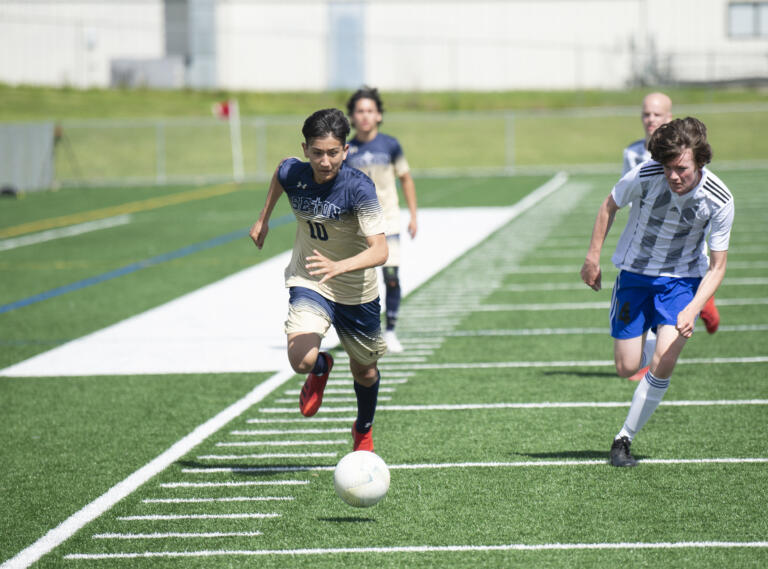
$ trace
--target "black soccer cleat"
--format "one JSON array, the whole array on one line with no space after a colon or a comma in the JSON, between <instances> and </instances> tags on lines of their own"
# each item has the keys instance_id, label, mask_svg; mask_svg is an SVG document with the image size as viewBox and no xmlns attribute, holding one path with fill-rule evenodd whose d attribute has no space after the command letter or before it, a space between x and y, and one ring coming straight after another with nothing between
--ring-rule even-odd
<instances>
[{"instance_id":1,"label":"black soccer cleat","mask_svg":"<svg viewBox=\"0 0 768 569\"><path fill-rule=\"evenodd\" d=\"M612 466L619 467L633 467L637 465L637 461L631 456L630 449L631 442L626 436L613 440L610 452L610 461Z\"/></svg>"}]
</instances>

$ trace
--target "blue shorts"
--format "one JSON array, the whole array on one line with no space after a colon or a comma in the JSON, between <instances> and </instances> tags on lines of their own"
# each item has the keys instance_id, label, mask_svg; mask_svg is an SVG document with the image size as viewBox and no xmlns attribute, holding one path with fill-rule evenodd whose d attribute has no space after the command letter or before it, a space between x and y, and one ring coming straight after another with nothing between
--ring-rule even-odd
<instances>
[{"instance_id":1,"label":"blue shorts","mask_svg":"<svg viewBox=\"0 0 768 569\"><path fill-rule=\"evenodd\" d=\"M329 327L333 325L343 347L351 358L364 365L369 365L377 361L386 351L386 344L383 339L381 328L380 303L378 298L373 301L357 305L348 305L337 303L326 298L314 290L302 287L289 287L289 312L285 328L286 334L299 333L315 333L324 338Z\"/></svg>"},{"instance_id":2,"label":"blue shorts","mask_svg":"<svg viewBox=\"0 0 768 569\"><path fill-rule=\"evenodd\" d=\"M692 300L702 279L698 277L694 278L684 278L653 276L648 276L621 270L617 276L612 295L610 314L611 336L617 339L626 339L640 336L649 329L662 325L676 325L678 315Z\"/></svg>"}]
</instances>

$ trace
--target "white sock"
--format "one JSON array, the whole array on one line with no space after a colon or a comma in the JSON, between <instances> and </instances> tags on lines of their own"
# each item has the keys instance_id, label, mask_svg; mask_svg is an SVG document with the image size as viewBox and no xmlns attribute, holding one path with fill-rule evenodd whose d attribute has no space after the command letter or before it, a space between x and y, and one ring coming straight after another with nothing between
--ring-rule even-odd
<instances>
[{"instance_id":1,"label":"white sock","mask_svg":"<svg viewBox=\"0 0 768 569\"><path fill-rule=\"evenodd\" d=\"M649 329L647 333L640 366L639 370L640 369L651 364L657 341L657 336L653 331Z\"/></svg>"},{"instance_id":2,"label":"white sock","mask_svg":"<svg viewBox=\"0 0 768 569\"><path fill-rule=\"evenodd\" d=\"M630 408L624 424L616 439L625 436L631 441L657 408L669 386L670 380L657 378L648 371L635 390Z\"/></svg>"}]
</instances>

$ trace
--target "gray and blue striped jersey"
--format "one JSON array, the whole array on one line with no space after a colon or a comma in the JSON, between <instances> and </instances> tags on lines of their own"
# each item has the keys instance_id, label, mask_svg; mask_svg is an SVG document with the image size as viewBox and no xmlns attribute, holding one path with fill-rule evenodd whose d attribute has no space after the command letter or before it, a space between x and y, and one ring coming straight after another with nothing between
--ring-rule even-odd
<instances>
[{"instance_id":1,"label":"gray and blue striped jersey","mask_svg":"<svg viewBox=\"0 0 768 569\"><path fill-rule=\"evenodd\" d=\"M631 203L627 225L622 233L612 260L616 268L650 276L701 277L706 273L709 265L705 244L713 251L724 251L728 249L734 214L734 200L732 194L721 180L704 166L699 185L682 196L671 192L660 163L651 160L627 173L614 187L611 194L617 205L623 207Z\"/></svg>"}]
</instances>

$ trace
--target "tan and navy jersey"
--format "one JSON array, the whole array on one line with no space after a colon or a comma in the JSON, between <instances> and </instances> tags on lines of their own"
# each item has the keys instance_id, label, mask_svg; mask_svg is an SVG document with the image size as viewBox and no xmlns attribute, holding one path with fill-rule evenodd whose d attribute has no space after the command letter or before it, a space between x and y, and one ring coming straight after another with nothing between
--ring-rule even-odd
<instances>
[{"instance_id":1,"label":"tan and navy jersey","mask_svg":"<svg viewBox=\"0 0 768 569\"><path fill-rule=\"evenodd\" d=\"M315 182L310 164L292 157L281 164L278 171L278 180L286 192L292 209L297 220L297 229L292 258L285 272L286 287L299 286L312 289L330 300L343 304L357 305L375 300L378 296L376 271L372 267L335 276L321 285L319 276L311 276L305 266L307 257L312 255L315 249L327 258L336 261L354 256L368 248L366 237L384 233L384 220L373 183L366 175L359 171L342 164L337 176L331 181L321 184Z\"/></svg>"},{"instance_id":2,"label":"tan and navy jersey","mask_svg":"<svg viewBox=\"0 0 768 569\"><path fill-rule=\"evenodd\" d=\"M397 191L396 180L410 171L409 166L399 143L396 138L378 132L372 141L362 142L355 139L349 142L349 150L346 163L354 168L362 171L372 179L375 185L378 198L384 212L386 223L386 235L399 235L400 229L398 195Z\"/></svg>"},{"instance_id":3,"label":"tan and navy jersey","mask_svg":"<svg viewBox=\"0 0 768 569\"><path fill-rule=\"evenodd\" d=\"M710 265L705 252L705 243L714 251L727 251L734 215L734 200L730 191L716 175L703 167L699 184L684 195L677 195L670 190L662 164L651 160L625 174L610 193L619 208L632 203L626 227L622 233L612 260L616 268L651 276L702 277Z\"/></svg>"},{"instance_id":4,"label":"tan and navy jersey","mask_svg":"<svg viewBox=\"0 0 768 569\"><path fill-rule=\"evenodd\" d=\"M623 154L623 163L622 176L635 167L651 158L651 154L646 147L645 139L641 139L634 142L624 149Z\"/></svg>"}]
</instances>

